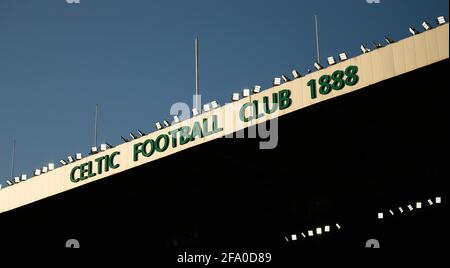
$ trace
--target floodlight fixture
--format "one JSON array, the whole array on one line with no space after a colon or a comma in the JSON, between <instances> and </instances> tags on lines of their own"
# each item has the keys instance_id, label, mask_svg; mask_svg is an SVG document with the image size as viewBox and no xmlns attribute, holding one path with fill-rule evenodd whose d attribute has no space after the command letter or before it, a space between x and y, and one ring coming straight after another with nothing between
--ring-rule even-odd
<instances>
[{"instance_id":1,"label":"floodlight fixture","mask_svg":"<svg viewBox=\"0 0 450 268\"><path fill-rule=\"evenodd\" d=\"M122 136L121 137L122 141L126 142L125 143L129 142L129 140Z\"/></svg>"},{"instance_id":2,"label":"floodlight fixture","mask_svg":"<svg viewBox=\"0 0 450 268\"><path fill-rule=\"evenodd\" d=\"M318 235L322 235L323 231L322 233L322 229L323 228L319 227L317 228L316 229L316 234Z\"/></svg>"},{"instance_id":3,"label":"floodlight fixture","mask_svg":"<svg viewBox=\"0 0 450 268\"><path fill-rule=\"evenodd\" d=\"M21 178L22 181L26 181L27 179L27 175L26 174L22 174L21 177Z\"/></svg>"},{"instance_id":4,"label":"floodlight fixture","mask_svg":"<svg viewBox=\"0 0 450 268\"><path fill-rule=\"evenodd\" d=\"M296 241L297 239L297 235L294 234L292 235L291 236L292 241Z\"/></svg>"},{"instance_id":5,"label":"floodlight fixture","mask_svg":"<svg viewBox=\"0 0 450 268\"><path fill-rule=\"evenodd\" d=\"M277 86L281 85L282 81L281 83L281 78L277 77L276 76L273 80L273 86Z\"/></svg>"},{"instance_id":6,"label":"floodlight fixture","mask_svg":"<svg viewBox=\"0 0 450 268\"><path fill-rule=\"evenodd\" d=\"M17 184L21 182L20 177L15 177L14 179L14 183Z\"/></svg>"},{"instance_id":7,"label":"floodlight fixture","mask_svg":"<svg viewBox=\"0 0 450 268\"><path fill-rule=\"evenodd\" d=\"M240 94L238 93L233 93L232 97L232 101L235 102L235 101L239 101L240 97Z\"/></svg>"},{"instance_id":8,"label":"floodlight fixture","mask_svg":"<svg viewBox=\"0 0 450 268\"><path fill-rule=\"evenodd\" d=\"M215 109L219 108L219 105L217 101L213 101L210 103L211 109Z\"/></svg>"},{"instance_id":9,"label":"floodlight fixture","mask_svg":"<svg viewBox=\"0 0 450 268\"><path fill-rule=\"evenodd\" d=\"M294 69L292 72L293 78L296 79L303 77L302 76L298 71Z\"/></svg>"},{"instance_id":10,"label":"floodlight fixture","mask_svg":"<svg viewBox=\"0 0 450 268\"><path fill-rule=\"evenodd\" d=\"M362 44L360 48L363 54L369 53L371 50L363 45Z\"/></svg>"},{"instance_id":11,"label":"floodlight fixture","mask_svg":"<svg viewBox=\"0 0 450 268\"><path fill-rule=\"evenodd\" d=\"M74 156L69 155L67 158L69 162L70 163L71 163L75 161L73 157Z\"/></svg>"},{"instance_id":12,"label":"floodlight fixture","mask_svg":"<svg viewBox=\"0 0 450 268\"><path fill-rule=\"evenodd\" d=\"M243 89L243 93L242 94L244 98L247 97L251 96L250 95L250 91L251 93L250 89Z\"/></svg>"},{"instance_id":13,"label":"floodlight fixture","mask_svg":"<svg viewBox=\"0 0 450 268\"><path fill-rule=\"evenodd\" d=\"M336 64L335 58L332 56L331 56L327 58L328 63L330 66Z\"/></svg>"},{"instance_id":14,"label":"floodlight fixture","mask_svg":"<svg viewBox=\"0 0 450 268\"><path fill-rule=\"evenodd\" d=\"M326 232L326 233L330 232L330 226L325 226L324 228L324 232Z\"/></svg>"},{"instance_id":15,"label":"floodlight fixture","mask_svg":"<svg viewBox=\"0 0 450 268\"><path fill-rule=\"evenodd\" d=\"M53 163L49 163L48 166L48 171L53 171L55 168L55 164Z\"/></svg>"},{"instance_id":16,"label":"floodlight fixture","mask_svg":"<svg viewBox=\"0 0 450 268\"><path fill-rule=\"evenodd\" d=\"M423 21L422 26L425 30L426 31L433 29L432 28L432 27L427 21Z\"/></svg>"},{"instance_id":17,"label":"floodlight fixture","mask_svg":"<svg viewBox=\"0 0 450 268\"><path fill-rule=\"evenodd\" d=\"M95 154L99 152L99 151L98 147L94 146L95 147L91 147L91 154ZM127 142L129 141L124 138L125 137L120 137L126 142Z\"/></svg>"},{"instance_id":18,"label":"floodlight fixture","mask_svg":"<svg viewBox=\"0 0 450 268\"><path fill-rule=\"evenodd\" d=\"M381 43L373 41L372 42L373 44L375 49L378 49L383 47Z\"/></svg>"},{"instance_id":19,"label":"floodlight fixture","mask_svg":"<svg viewBox=\"0 0 450 268\"><path fill-rule=\"evenodd\" d=\"M416 29L412 27L411 28L410 26L409 31L412 35L416 35L420 33L421 32Z\"/></svg>"},{"instance_id":20,"label":"floodlight fixture","mask_svg":"<svg viewBox=\"0 0 450 268\"><path fill-rule=\"evenodd\" d=\"M421 209L422 207L422 202L416 202L416 209Z\"/></svg>"},{"instance_id":21,"label":"floodlight fixture","mask_svg":"<svg viewBox=\"0 0 450 268\"><path fill-rule=\"evenodd\" d=\"M49 170L47 166L43 166L45 167L42 167L41 171L43 172L41 173L47 173Z\"/></svg>"},{"instance_id":22,"label":"floodlight fixture","mask_svg":"<svg viewBox=\"0 0 450 268\"><path fill-rule=\"evenodd\" d=\"M175 123L179 123L180 121L179 117L176 115L174 116L173 117L173 122Z\"/></svg>"},{"instance_id":23,"label":"floodlight fixture","mask_svg":"<svg viewBox=\"0 0 450 268\"><path fill-rule=\"evenodd\" d=\"M170 124L167 120L163 120L163 124L165 127L169 127L170 125Z\"/></svg>"},{"instance_id":24,"label":"floodlight fixture","mask_svg":"<svg viewBox=\"0 0 450 268\"><path fill-rule=\"evenodd\" d=\"M203 107L203 111L206 112L207 112L211 111L210 105L208 104L204 104Z\"/></svg>"},{"instance_id":25,"label":"floodlight fixture","mask_svg":"<svg viewBox=\"0 0 450 268\"><path fill-rule=\"evenodd\" d=\"M436 197L435 201L437 205L438 204L441 204L442 200L442 198L440 197Z\"/></svg>"},{"instance_id":26,"label":"floodlight fixture","mask_svg":"<svg viewBox=\"0 0 450 268\"><path fill-rule=\"evenodd\" d=\"M261 92L261 86L259 85L255 85L253 89L253 93L256 94Z\"/></svg>"},{"instance_id":27,"label":"floodlight fixture","mask_svg":"<svg viewBox=\"0 0 450 268\"><path fill-rule=\"evenodd\" d=\"M308 236L311 237L314 235L314 232L311 230L308 231Z\"/></svg>"},{"instance_id":28,"label":"floodlight fixture","mask_svg":"<svg viewBox=\"0 0 450 268\"><path fill-rule=\"evenodd\" d=\"M339 59L341 62L344 61L348 60L347 54L344 52L343 52L339 54Z\"/></svg>"},{"instance_id":29,"label":"floodlight fixture","mask_svg":"<svg viewBox=\"0 0 450 268\"><path fill-rule=\"evenodd\" d=\"M66 164L68 163L64 160L61 160L58 162L60 162L62 166L68 165Z\"/></svg>"},{"instance_id":30,"label":"floodlight fixture","mask_svg":"<svg viewBox=\"0 0 450 268\"><path fill-rule=\"evenodd\" d=\"M163 128L160 122L156 122L155 125L155 126L157 130L161 130Z\"/></svg>"},{"instance_id":31,"label":"floodlight fixture","mask_svg":"<svg viewBox=\"0 0 450 268\"><path fill-rule=\"evenodd\" d=\"M378 219L383 219L384 218L384 214L382 213L378 213Z\"/></svg>"},{"instance_id":32,"label":"floodlight fixture","mask_svg":"<svg viewBox=\"0 0 450 268\"><path fill-rule=\"evenodd\" d=\"M395 43L395 41L387 36L384 36L384 39L388 45Z\"/></svg>"},{"instance_id":33,"label":"floodlight fixture","mask_svg":"<svg viewBox=\"0 0 450 268\"><path fill-rule=\"evenodd\" d=\"M444 16L441 16L437 18L437 21L438 25L442 25L446 23L446 20Z\"/></svg>"},{"instance_id":34,"label":"floodlight fixture","mask_svg":"<svg viewBox=\"0 0 450 268\"><path fill-rule=\"evenodd\" d=\"M282 75L282 78L285 83L289 82L290 80L286 75Z\"/></svg>"},{"instance_id":35,"label":"floodlight fixture","mask_svg":"<svg viewBox=\"0 0 450 268\"><path fill-rule=\"evenodd\" d=\"M137 136L132 132L129 133L129 134L132 140L137 139Z\"/></svg>"},{"instance_id":36,"label":"floodlight fixture","mask_svg":"<svg viewBox=\"0 0 450 268\"><path fill-rule=\"evenodd\" d=\"M6 180L6 183L9 185L7 186L12 186L14 183L9 180Z\"/></svg>"},{"instance_id":37,"label":"floodlight fixture","mask_svg":"<svg viewBox=\"0 0 450 268\"><path fill-rule=\"evenodd\" d=\"M320 63L316 62L315 61L314 66L317 70L319 70L323 69L323 67Z\"/></svg>"},{"instance_id":38,"label":"floodlight fixture","mask_svg":"<svg viewBox=\"0 0 450 268\"><path fill-rule=\"evenodd\" d=\"M193 116L198 116L200 114L197 108L193 108L192 110Z\"/></svg>"},{"instance_id":39,"label":"floodlight fixture","mask_svg":"<svg viewBox=\"0 0 450 268\"><path fill-rule=\"evenodd\" d=\"M34 176L38 176L41 175L41 170L40 169L36 169L34 172Z\"/></svg>"},{"instance_id":40,"label":"floodlight fixture","mask_svg":"<svg viewBox=\"0 0 450 268\"><path fill-rule=\"evenodd\" d=\"M82 153L76 153L75 158L77 161L82 159Z\"/></svg>"},{"instance_id":41,"label":"floodlight fixture","mask_svg":"<svg viewBox=\"0 0 450 268\"><path fill-rule=\"evenodd\" d=\"M146 133L142 131L139 129L137 130L140 136L142 137L146 135Z\"/></svg>"},{"instance_id":42,"label":"floodlight fixture","mask_svg":"<svg viewBox=\"0 0 450 268\"><path fill-rule=\"evenodd\" d=\"M101 144L100 147L100 151L106 151L108 148L109 147L105 144Z\"/></svg>"}]
</instances>

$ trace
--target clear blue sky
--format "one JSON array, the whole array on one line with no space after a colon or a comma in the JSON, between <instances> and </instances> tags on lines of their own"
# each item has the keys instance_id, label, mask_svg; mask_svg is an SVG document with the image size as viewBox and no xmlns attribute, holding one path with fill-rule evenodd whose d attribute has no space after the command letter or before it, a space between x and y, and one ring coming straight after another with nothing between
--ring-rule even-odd
<instances>
[{"instance_id":1,"label":"clear blue sky","mask_svg":"<svg viewBox=\"0 0 450 268\"><path fill-rule=\"evenodd\" d=\"M423 19L434 22L434 18L441 15L448 17L449 0L381 0L381 4L367 4L365 0L317 0L313 1L297 0L226 0L178 0L81 0L81 4L67 4L65 0L34 1L30 0L0 0L0 184L9 177L12 141L17 139L17 149L15 174L26 173L77 152L87 153L93 142L93 127L95 104L100 104L99 142L120 143L120 136L138 128L147 131L153 130L154 122L168 117L171 104L181 101L191 103L195 86L194 71L194 39L198 34L201 44L201 84L204 101L218 100L221 104L228 100L232 92L256 84L269 85L273 77L297 68L304 73L315 61L314 14L318 14L320 18L322 62L326 57L346 50L350 56L358 55L360 43L370 44L372 40L382 41L384 33L397 40L409 36L408 27L412 25L419 29Z\"/></svg>"}]
</instances>

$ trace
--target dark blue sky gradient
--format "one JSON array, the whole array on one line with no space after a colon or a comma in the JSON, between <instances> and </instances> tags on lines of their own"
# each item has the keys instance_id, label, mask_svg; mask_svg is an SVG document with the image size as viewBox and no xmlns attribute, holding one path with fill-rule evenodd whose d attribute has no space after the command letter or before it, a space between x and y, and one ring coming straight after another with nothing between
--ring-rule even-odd
<instances>
[{"instance_id":1,"label":"dark blue sky gradient","mask_svg":"<svg viewBox=\"0 0 450 268\"><path fill-rule=\"evenodd\" d=\"M182 101L191 104L195 86L194 71L194 37L199 34L201 45L200 65L201 87L204 101L218 100L221 104L228 101L232 92L258 83L268 88L272 78L295 68L304 73L315 61L314 14L319 14L320 20L322 61L345 50L351 56L358 55L361 42L369 45L372 40L382 41L384 33L397 40L409 36L408 27L412 25L419 29L424 19L434 22L437 16L444 15L448 18L449 0L381 0L381 4L367 4L365 0L317 0L313 1L293 0L250 1L238 0L217 1L211 0L180 1L116 0L81 0L80 4L68 4L63 0L0 0L0 185L9 177L12 140L17 139L16 175L26 173L77 152L86 154L93 142L93 127L95 104L100 104L99 142L120 143L120 136L138 128L147 131L153 130L154 122L169 117L169 109L173 103Z\"/></svg>"}]
</instances>

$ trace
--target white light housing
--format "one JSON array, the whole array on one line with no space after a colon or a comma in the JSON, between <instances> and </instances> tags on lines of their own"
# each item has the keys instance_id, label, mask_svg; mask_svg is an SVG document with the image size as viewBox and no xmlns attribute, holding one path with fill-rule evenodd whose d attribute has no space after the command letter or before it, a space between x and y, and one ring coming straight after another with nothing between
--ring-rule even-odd
<instances>
[{"instance_id":1,"label":"white light housing","mask_svg":"<svg viewBox=\"0 0 450 268\"><path fill-rule=\"evenodd\" d=\"M306 238L306 235L302 232L301 234L303 238Z\"/></svg>"},{"instance_id":2,"label":"white light housing","mask_svg":"<svg viewBox=\"0 0 450 268\"><path fill-rule=\"evenodd\" d=\"M412 205L408 205L408 209L411 211L414 209Z\"/></svg>"},{"instance_id":3,"label":"white light housing","mask_svg":"<svg viewBox=\"0 0 450 268\"><path fill-rule=\"evenodd\" d=\"M44 166L41 171L43 172L41 173L47 173L48 171L48 167L46 166Z\"/></svg>"},{"instance_id":4,"label":"white light housing","mask_svg":"<svg viewBox=\"0 0 450 268\"><path fill-rule=\"evenodd\" d=\"M378 213L378 219L383 219L384 218L384 214L382 213Z\"/></svg>"},{"instance_id":5,"label":"white light housing","mask_svg":"<svg viewBox=\"0 0 450 268\"><path fill-rule=\"evenodd\" d=\"M330 66L336 64L336 62L333 56L327 58L328 63Z\"/></svg>"},{"instance_id":6,"label":"white light housing","mask_svg":"<svg viewBox=\"0 0 450 268\"><path fill-rule=\"evenodd\" d=\"M175 123L179 123L180 121L179 117L176 115L174 116L173 117L173 122Z\"/></svg>"},{"instance_id":7,"label":"white light housing","mask_svg":"<svg viewBox=\"0 0 450 268\"><path fill-rule=\"evenodd\" d=\"M49 163L48 165L48 169L49 171L53 171L55 168L55 167L54 163Z\"/></svg>"},{"instance_id":8,"label":"white light housing","mask_svg":"<svg viewBox=\"0 0 450 268\"><path fill-rule=\"evenodd\" d=\"M21 177L21 178L22 181L26 181L27 179L27 175L26 174L22 174Z\"/></svg>"},{"instance_id":9,"label":"white light housing","mask_svg":"<svg viewBox=\"0 0 450 268\"><path fill-rule=\"evenodd\" d=\"M161 130L162 128L162 126L160 122L156 122L155 125L155 126L157 130Z\"/></svg>"},{"instance_id":10,"label":"white light housing","mask_svg":"<svg viewBox=\"0 0 450 268\"><path fill-rule=\"evenodd\" d=\"M362 53L364 54L370 52L371 50L363 45L362 44L360 48Z\"/></svg>"},{"instance_id":11,"label":"white light housing","mask_svg":"<svg viewBox=\"0 0 450 268\"><path fill-rule=\"evenodd\" d=\"M294 69L292 72L292 74L295 80L296 79L303 77L302 76L298 71Z\"/></svg>"},{"instance_id":12,"label":"white light housing","mask_svg":"<svg viewBox=\"0 0 450 268\"><path fill-rule=\"evenodd\" d=\"M444 16L441 16L437 18L437 23L440 25L442 25L446 23L446 20Z\"/></svg>"},{"instance_id":13,"label":"white light housing","mask_svg":"<svg viewBox=\"0 0 450 268\"><path fill-rule=\"evenodd\" d=\"M138 129L138 134L142 137L146 135L146 133Z\"/></svg>"},{"instance_id":14,"label":"white light housing","mask_svg":"<svg viewBox=\"0 0 450 268\"><path fill-rule=\"evenodd\" d=\"M290 81L290 80L287 76L283 75L282 74L282 78L285 83Z\"/></svg>"},{"instance_id":15,"label":"white light housing","mask_svg":"<svg viewBox=\"0 0 450 268\"><path fill-rule=\"evenodd\" d=\"M232 101L239 101L240 97L240 94L238 93L233 93L232 97Z\"/></svg>"},{"instance_id":16,"label":"white light housing","mask_svg":"<svg viewBox=\"0 0 450 268\"><path fill-rule=\"evenodd\" d=\"M380 44L382 43L374 42L373 40L372 44L373 43L375 49L378 49L384 47Z\"/></svg>"},{"instance_id":17,"label":"white light housing","mask_svg":"<svg viewBox=\"0 0 450 268\"><path fill-rule=\"evenodd\" d=\"M73 157L69 155L67 158L69 162L70 163L71 163L75 161Z\"/></svg>"},{"instance_id":18,"label":"white light housing","mask_svg":"<svg viewBox=\"0 0 450 268\"><path fill-rule=\"evenodd\" d=\"M395 43L396 42L387 36L384 36L384 38L386 42L388 45L391 44Z\"/></svg>"},{"instance_id":19,"label":"white light housing","mask_svg":"<svg viewBox=\"0 0 450 268\"><path fill-rule=\"evenodd\" d=\"M251 96L250 95L250 91L251 93L250 89L243 89L243 93L242 94L244 98L247 97Z\"/></svg>"},{"instance_id":20,"label":"white light housing","mask_svg":"<svg viewBox=\"0 0 450 268\"><path fill-rule=\"evenodd\" d=\"M432 26L426 21L425 20L422 24L422 26L425 30L426 31L430 30L431 28L432 30Z\"/></svg>"},{"instance_id":21,"label":"white light housing","mask_svg":"<svg viewBox=\"0 0 450 268\"><path fill-rule=\"evenodd\" d=\"M106 151L108 149L106 144L101 144L100 147L100 151Z\"/></svg>"},{"instance_id":22,"label":"white light housing","mask_svg":"<svg viewBox=\"0 0 450 268\"><path fill-rule=\"evenodd\" d=\"M81 160L82 158L82 153L76 153L75 157L76 159L77 160Z\"/></svg>"},{"instance_id":23,"label":"white light housing","mask_svg":"<svg viewBox=\"0 0 450 268\"><path fill-rule=\"evenodd\" d=\"M203 106L203 110L204 112L208 112L211 111L210 106L209 104L204 104Z\"/></svg>"},{"instance_id":24,"label":"white light housing","mask_svg":"<svg viewBox=\"0 0 450 268\"><path fill-rule=\"evenodd\" d=\"M170 125L170 124L167 120L163 120L163 124L165 127L169 127Z\"/></svg>"},{"instance_id":25,"label":"white light housing","mask_svg":"<svg viewBox=\"0 0 450 268\"><path fill-rule=\"evenodd\" d=\"M325 225L324 230L326 233L330 232L330 226L326 226Z\"/></svg>"},{"instance_id":26,"label":"white light housing","mask_svg":"<svg viewBox=\"0 0 450 268\"><path fill-rule=\"evenodd\" d=\"M417 209L421 209L422 207L422 202L416 202L416 207Z\"/></svg>"},{"instance_id":27,"label":"white light housing","mask_svg":"<svg viewBox=\"0 0 450 268\"><path fill-rule=\"evenodd\" d=\"M311 237L314 235L314 232L311 230L308 231L308 236Z\"/></svg>"},{"instance_id":28,"label":"white light housing","mask_svg":"<svg viewBox=\"0 0 450 268\"><path fill-rule=\"evenodd\" d=\"M429 198L428 202L430 206L434 205L433 201L430 199Z\"/></svg>"},{"instance_id":29,"label":"white light housing","mask_svg":"<svg viewBox=\"0 0 450 268\"><path fill-rule=\"evenodd\" d=\"M348 60L347 54L345 53L340 53L339 56L340 61L344 61Z\"/></svg>"},{"instance_id":30,"label":"white light housing","mask_svg":"<svg viewBox=\"0 0 450 268\"><path fill-rule=\"evenodd\" d=\"M122 136L121 135L121 139L126 143L130 141L129 140Z\"/></svg>"},{"instance_id":31,"label":"white light housing","mask_svg":"<svg viewBox=\"0 0 450 268\"><path fill-rule=\"evenodd\" d=\"M291 234L291 239L292 241L296 241L297 239L297 235L293 234L292 236Z\"/></svg>"},{"instance_id":32,"label":"white light housing","mask_svg":"<svg viewBox=\"0 0 450 268\"><path fill-rule=\"evenodd\" d=\"M390 213L393 217L395 215L393 211L391 210L389 210Z\"/></svg>"},{"instance_id":33,"label":"white light housing","mask_svg":"<svg viewBox=\"0 0 450 268\"><path fill-rule=\"evenodd\" d=\"M441 197L436 197L436 201L435 199L436 204L441 204L442 200L441 201Z\"/></svg>"},{"instance_id":34,"label":"white light housing","mask_svg":"<svg viewBox=\"0 0 450 268\"><path fill-rule=\"evenodd\" d=\"M259 85L255 85L253 89L253 93L255 93L256 94L261 92L261 86Z\"/></svg>"},{"instance_id":35,"label":"white light housing","mask_svg":"<svg viewBox=\"0 0 450 268\"><path fill-rule=\"evenodd\" d=\"M98 148L96 147L91 147L91 154L95 154L99 152ZM128 140L122 137L121 138L126 142L128 142Z\"/></svg>"},{"instance_id":36,"label":"white light housing","mask_svg":"<svg viewBox=\"0 0 450 268\"><path fill-rule=\"evenodd\" d=\"M41 170L40 169L36 169L34 172L34 176L38 176L41 175Z\"/></svg>"},{"instance_id":37,"label":"white light housing","mask_svg":"<svg viewBox=\"0 0 450 268\"><path fill-rule=\"evenodd\" d=\"M409 31L412 35L416 35L420 33L418 30L412 27L411 28L410 26Z\"/></svg>"},{"instance_id":38,"label":"white light housing","mask_svg":"<svg viewBox=\"0 0 450 268\"><path fill-rule=\"evenodd\" d=\"M62 166L67 165L67 162L64 160L60 160L61 165L64 165Z\"/></svg>"},{"instance_id":39,"label":"white light housing","mask_svg":"<svg viewBox=\"0 0 450 268\"><path fill-rule=\"evenodd\" d=\"M320 228L316 228L316 233L317 235L321 235L322 233L322 228L318 227Z\"/></svg>"},{"instance_id":40,"label":"white light housing","mask_svg":"<svg viewBox=\"0 0 450 268\"><path fill-rule=\"evenodd\" d=\"M277 77L276 76L273 80L273 86L277 86L281 85L281 78Z\"/></svg>"},{"instance_id":41,"label":"white light housing","mask_svg":"<svg viewBox=\"0 0 450 268\"><path fill-rule=\"evenodd\" d=\"M337 224L336 222L336 226L340 231L341 227L338 223Z\"/></svg>"},{"instance_id":42,"label":"white light housing","mask_svg":"<svg viewBox=\"0 0 450 268\"><path fill-rule=\"evenodd\" d=\"M311 69L308 69L307 72L308 74L312 73Z\"/></svg>"},{"instance_id":43,"label":"white light housing","mask_svg":"<svg viewBox=\"0 0 450 268\"><path fill-rule=\"evenodd\" d=\"M319 70L323 69L323 66L321 65L317 62L316 63L315 61L314 66L317 70Z\"/></svg>"},{"instance_id":44,"label":"white light housing","mask_svg":"<svg viewBox=\"0 0 450 268\"><path fill-rule=\"evenodd\" d=\"M212 101L210 105L212 109L216 109L219 108L219 103L218 105L217 101Z\"/></svg>"},{"instance_id":45,"label":"white light housing","mask_svg":"<svg viewBox=\"0 0 450 268\"><path fill-rule=\"evenodd\" d=\"M14 183L16 183L16 184L21 182L20 177L15 177L14 179Z\"/></svg>"},{"instance_id":46,"label":"white light housing","mask_svg":"<svg viewBox=\"0 0 450 268\"><path fill-rule=\"evenodd\" d=\"M2 185L0 183L0 191L2 189Z\"/></svg>"},{"instance_id":47,"label":"white light housing","mask_svg":"<svg viewBox=\"0 0 450 268\"><path fill-rule=\"evenodd\" d=\"M402 207L397 208L399 209L400 213L403 213L404 211L402 208Z\"/></svg>"},{"instance_id":48,"label":"white light housing","mask_svg":"<svg viewBox=\"0 0 450 268\"><path fill-rule=\"evenodd\" d=\"M5 182L9 185L7 186L11 186L14 184L9 180L8 180Z\"/></svg>"},{"instance_id":49,"label":"white light housing","mask_svg":"<svg viewBox=\"0 0 450 268\"><path fill-rule=\"evenodd\" d=\"M193 116L198 116L199 114L199 112L197 108L193 108L192 110Z\"/></svg>"},{"instance_id":50,"label":"white light housing","mask_svg":"<svg viewBox=\"0 0 450 268\"><path fill-rule=\"evenodd\" d=\"M138 137L132 132L129 133L129 134L132 140L136 139Z\"/></svg>"}]
</instances>

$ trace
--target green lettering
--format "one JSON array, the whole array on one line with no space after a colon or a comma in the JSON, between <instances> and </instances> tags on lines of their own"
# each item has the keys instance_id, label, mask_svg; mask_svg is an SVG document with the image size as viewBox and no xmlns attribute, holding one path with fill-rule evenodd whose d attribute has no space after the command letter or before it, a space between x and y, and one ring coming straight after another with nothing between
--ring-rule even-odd
<instances>
[{"instance_id":1,"label":"green lettering","mask_svg":"<svg viewBox=\"0 0 450 268\"><path fill-rule=\"evenodd\" d=\"M80 170L80 168L81 167L77 166L75 167L71 170L70 177L71 182L76 183L77 183L81 180L79 178L75 178L75 172L78 170Z\"/></svg>"},{"instance_id":2,"label":"green lettering","mask_svg":"<svg viewBox=\"0 0 450 268\"><path fill-rule=\"evenodd\" d=\"M291 91L287 89L286 89L279 91L279 106L280 110L282 110L286 109L290 107L292 103L292 101L290 97L291 95Z\"/></svg>"}]
</instances>

